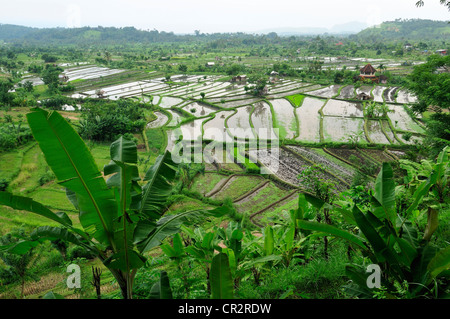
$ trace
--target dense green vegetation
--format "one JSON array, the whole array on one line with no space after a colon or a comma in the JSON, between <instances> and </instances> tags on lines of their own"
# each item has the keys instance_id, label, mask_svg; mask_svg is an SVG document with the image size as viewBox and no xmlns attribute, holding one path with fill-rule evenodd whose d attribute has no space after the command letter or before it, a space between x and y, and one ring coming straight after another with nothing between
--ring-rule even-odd
<instances>
[{"instance_id":1,"label":"dense green vegetation","mask_svg":"<svg viewBox=\"0 0 450 319\"><path fill-rule=\"evenodd\" d=\"M353 36L293 36L233 34L176 35L171 33L123 28L34 29L0 24L0 52L0 298L140 298L345 299L357 298L380 299L449 298L449 181L448 58L431 54L448 42L448 24L434 21L410 20L383 23L380 29L370 29ZM232 157L232 162L173 163L166 148L171 142L168 135L176 128L190 129L190 124L217 120L226 127L237 111L251 106L244 116L251 127L267 118L255 111L254 102L265 102L273 123L282 126L280 174L260 175L263 160L254 160L245 144L215 157ZM324 113L331 101L356 106L361 132L354 131L337 143L322 119L342 120L341 116ZM361 102L355 97L358 88L372 94L377 87L388 90L391 86L410 88L419 103L398 103L397 91L376 101ZM91 67L122 69L121 73L69 80L61 76L69 63L82 70L84 63ZM373 62L378 75L386 75L387 85L359 81L359 70L369 58L387 62ZM108 87L141 81L136 93L119 98L101 91ZM321 135L314 141L298 140L300 129L319 117ZM68 265L81 266L82 288L69 289L66 284ZM229 96L214 97L222 88L210 88L211 82L223 84L242 74L247 74L246 84L230 84ZM145 93L140 84L164 85L168 92L185 91L185 97ZM369 265L377 265L382 273L380 286L368 287ZM407 115L406 128L389 119L394 105ZM288 104L286 121L272 103L278 98ZM312 101L321 105L312 118L302 112ZM329 88L330 97L313 95L312 91ZM375 131L386 141L372 140ZM128 89L118 88L115 94L126 94ZM210 119L199 110L216 115ZM74 94L94 92L87 97ZM369 123L380 130L368 129ZM340 95L346 87L348 96ZM171 104L165 98L177 100Z\"/></svg>"}]
</instances>

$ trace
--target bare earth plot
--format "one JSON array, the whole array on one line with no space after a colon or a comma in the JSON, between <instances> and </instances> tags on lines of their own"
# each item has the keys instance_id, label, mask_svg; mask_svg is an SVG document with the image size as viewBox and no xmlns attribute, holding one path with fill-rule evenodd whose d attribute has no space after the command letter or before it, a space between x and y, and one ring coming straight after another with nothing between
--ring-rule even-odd
<instances>
[{"instance_id":1,"label":"bare earth plot","mask_svg":"<svg viewBox=\"0 0 450 319\"><path fill-rule=\"evenodd\" d=\"M315 149L309 148L293 145L286 146L286 147L308 159L312 162L323 167L327 170L336 175L340 177L349 183L351 183L354 173L354 169L347 164L334 158L330 159L328 154L324 152L320 149Z\"/></svg>"}]
</instances>

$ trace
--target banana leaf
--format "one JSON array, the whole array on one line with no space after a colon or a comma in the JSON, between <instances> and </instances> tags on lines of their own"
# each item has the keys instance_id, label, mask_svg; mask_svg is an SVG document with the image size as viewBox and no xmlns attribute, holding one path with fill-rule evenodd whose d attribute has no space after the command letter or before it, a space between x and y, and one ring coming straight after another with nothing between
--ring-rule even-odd
<instances>
[{"instance_id":1,"label":"banana leaf","mask_svg":"<svg viewBox=\"0 0 450 319\"><path fill-rule=\"evenodd\" d=\"M161 273L159 281L155 283L152 287L149 295L149 299L173 299L170 283L167 273L168 272L162 271L161 272Z\"/></svg>"},{"instance_id":2,"label":"banana leaf","mask_svg":"<svg viewBox=\"0 0 450 319\"><path fill-rule=\"evenodd\" d=\"M210 217L220 217L228 212L228 208L224 207L219 207L211 210L194 210L185 212L175 215L166 216L159 219L156 224L150 223L145 220L138 222L134 234L134 243L137 245L139 252L143 253L159 245L165 238L178 232L182 224L190 219L194 218L194 219Z\"/></svg>"},{"instance_id":3,"label":"banana leaf","mask_svg":"<svg viewBox=\"0 0 450 319\"><path fill-rule=\"evenodd\" d=\"M26 115L32 132L42 151L48 164L52 169L60 184L69 189L76 194L78 204L80 212L79 218L83 228L100 242L112 242L112 224L117 212L117 207L113 193L108 187L87 147L81 138L65 119L58 112L50 112L40 109L35 109Z\"/></svg>"},{"instance_id":4,"label":"banana leaf","mask_svg":"<svg viewBox=\"0 0 450 319\"><path fill-rule=\"evenodd\" d=\"M374 196L380 205L377 205L374 213L379 219L385 218L394 224L396 216L395 203L395 184L393 178L393 173L391 165L388 163L383 163L382 168L376 179L374 189Z\"/></svg>"},{"instance_id":5,"label":"banana leaf","mask_svg":"<svg viewBox=\"0 0 450 319\"><path fill-rule=\"evenodd\" d=\"M148 181L142 190L142 197L139 211L139 215L148 217L147 218L156 220L162 216L166 207L166 203L173 190L173 185L176 179L177 167L175 163L172 161L170 152L166 152L165 154L158 156L155 162L146 173L143 181Z\"/></svg>"},{"instance_id":6,"label":"banana leaf","mask_svg":"<svg viewBox=\"0 0 450 319\"><path fill-rule=\"evenodd\" d=\"M298 221L298 226L303 229L320 232L324 232L324 235L328 234L334 236L342 238L358 246L364 250L368 250L364 243L363 239L349 232L327 224L300 220L302 221Z\"/></svg>"},{"instance_id":7,"label":"banana leaf","mask_svg":"<svg viewBox=\"0 0 450 319\"><path fill-rule=\"evenodd\" d=\"M211 299L233 299L233 282L227 254L220 253L213 258L211 268L210 274L211 292Z\"/></svg>"},{"instance_id":8,"label":"banana leaf","mask_svg":"<svg viewBox=\"0 0 450 319\"><path fill-rule=\"evenodd\" d=\"M37 202L30 198L14 195L3 190L0 194L0 204L10 207L17 210L22 210L34 213L47 218L56 222L64 226L72 226L72 222L68 216L68 215L62 212L54 213L49 209L40 203Z\"/></svg>"}]
</instances>

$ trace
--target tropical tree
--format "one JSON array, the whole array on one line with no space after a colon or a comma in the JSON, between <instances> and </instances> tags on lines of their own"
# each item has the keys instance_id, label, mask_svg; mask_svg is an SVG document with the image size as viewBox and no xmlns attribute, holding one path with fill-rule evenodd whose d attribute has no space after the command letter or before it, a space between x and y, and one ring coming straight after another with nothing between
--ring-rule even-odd
<instances>
[{"instance_id":1,"label":"tropical tree","mask_svg":"<svg viewBox=\"0 0 450 319\"><path fill-rule=\"evenodd\" d=\"M428 241L438 227L438 222L439 212L448 209L450 202L450 170L449 159L450 147L445 147L437 158L436 162L426 159L422 160L420 164L412 162L408 160L400 160L400 167L404 168L407 172L405 187L409 190L410 194L415 200L414 204L406 212L408 218L421 202L425 207L427 218L427 225L424 234L424 239Z\"/></svg>"},{"instance_id":2,"label":"tropical tree","mask_svg":"<svg viewBox=\"0 0 450 319\"><path fill-rule=\"evenodd\" d=\"M171 195L176 177L177 168L168 152L158 157L143 178L145 184L141 185L142 181L137 168L137 149L134 143L121 137L112 143L110 148L111 162L104 167L103 175L109 178L104 179L86 145L77 133L58 112L50 112L40 109L34 109L26 115L30 128L44 155L60 184L66 188L68 198L79 212L79 218L82 229L75 227L68 215L62 212L55 213L43 205L27 197L17 196L7 192L0 192L0 204L19 210L29 211L45 217L59 226L50 225L36 228L30 235L31 240L22 240L16 243L4 246L3 249L13 253L24 254L43 241L60 239L84 248L95 254L112 273L120 287L123 298L131 299L134 278L137 270L143 266L146 260L143 254L158 246L164 238L177 232L182 223L192 217L221 216L226 212L223 208L189 211L174 215L165 216L167 199Z\"/></svg>"},{"instance_id":3,"label":"tropical tree","mask_svg":"<svg viewBox=\"0 0 450 319\"><path fill-rule=\"evenodd\" d=\"M7 266L14 276L19 276L21 284L21 289L20 298L23 298L24 294L24 289L26 280L30 278L37 279L32 274L30 270L38 259L34 250L30 249L25 254L19 255L5 251L1 252L0 250L0 258L6 266ZM0 237L0 245L9 245L17 243L20 239L26 237L26 235L23 229L18 229L4 236Z\"/></svg>"},{"instance_id":4,"label":"tropical tree","mask_svg":"<svg viewBox=\"0 0 450 319\"><path fill-rule=\"evenodd\" d=\"M429 292L434 291L434 297L442 293L438 286L438 281L446 276L446 272L450 269L450 251L449 247L442 249L435 247L426 240L421 240L417 229L411 221L396 212L396 194L392 168L389 163L384 163L375 183L373 195L371 195L371 205L367 208L360 208L357 204L336 206L334 211L341 213L344 218L357 232L344 230L334 226L307 221L299 221L299 228L314 231L319 235L326 234L344 239L348 242L373 264L379 266L383 274L383 287L390 297L395 297L398 285L406 285L405 293L409 299L425 295L433 295ZM371 298L376 291L371 290L367 284L368 277L366 268L361 265L347 265L346 273L353 283L347 287L351 292L360 297ZM407 212L415 209L426 193L426 186L414 193L414 200Z\"/></svg>"}]
</instances>

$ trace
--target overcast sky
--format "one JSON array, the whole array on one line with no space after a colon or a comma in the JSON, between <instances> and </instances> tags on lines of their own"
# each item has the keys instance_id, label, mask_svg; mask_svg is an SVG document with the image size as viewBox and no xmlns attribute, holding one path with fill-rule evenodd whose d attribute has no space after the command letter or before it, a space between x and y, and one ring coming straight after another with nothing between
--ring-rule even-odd
<instances>
[{"instance_id":1,"label":"overcast sky","mask_svg":"<svg viewBox=\"0 0 450 319\"><path fill-rule=\"evenodd\" d=\"M203 33L226 32L253 32L274 28L327 27L355 21L365 23L370 26L399 18L417 18L439 20L450 20L450 13L445 7L439 4L439 0L425 0L425 6L421 8L415 7L416 0L258 0L157 0L40 0L1 0L0 23L9 24L16 24L37 27L71 27L94 26L133 26L137 28L180 33L192 33L197 29Z\"/></svg>"}]
</instances>

